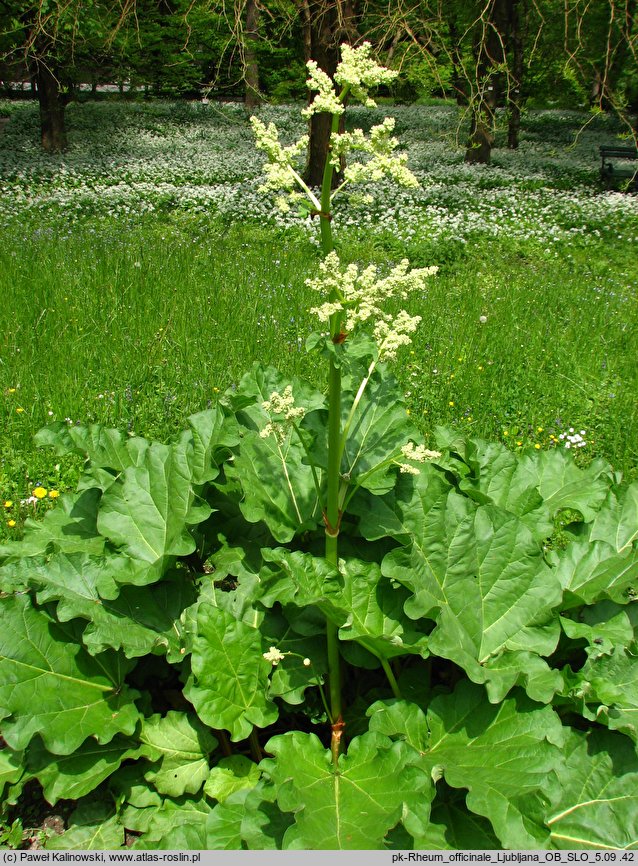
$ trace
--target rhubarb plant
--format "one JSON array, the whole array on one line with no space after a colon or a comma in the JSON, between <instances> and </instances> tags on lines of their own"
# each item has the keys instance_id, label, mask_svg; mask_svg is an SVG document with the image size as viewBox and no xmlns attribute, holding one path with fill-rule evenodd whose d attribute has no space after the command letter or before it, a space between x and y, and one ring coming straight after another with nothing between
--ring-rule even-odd
<instances>
[{"instance_id":1,"label":"rhubarb plant","mask_svg":"<svg viewBox=\"0 0 638 866\"><path fill-rule=\"evenodd\" d=\"M400 306L415 292L424 297L436 268L411 269L405 260L378 269L341 261L333 242L332 203L353 185L386 175L405 185L417 183L397 148L389 119L369 131L338 131L348 98L371 104L370 89L392 78L365 46L345 47L333 81L311 62L308 84L316 95L306 111L332 115L332 138L321 191L307 187L298 162L307 142L283 146L275 128L253 120L258 146L267 155L265 188L276 191L279 207L299 207L319 223L321 258L308 283L316 292L317 330L306 348L326 371L325 391L257 364L215 406L188 419L188 427L163 444L97 426L56 424L37 434L40 445L86 458L78 489L0 550L0 784L5 812L10 813L28 783L39 784L49 803L72 799L77 804L64 835L48 838L48 848L141 849L598 849L638 848L638 484L628 485L602 460L580 468L567 450L518 453L438 427L427 440L412 424L392 368L420 321Z\"/></svg>"}]
</instances>

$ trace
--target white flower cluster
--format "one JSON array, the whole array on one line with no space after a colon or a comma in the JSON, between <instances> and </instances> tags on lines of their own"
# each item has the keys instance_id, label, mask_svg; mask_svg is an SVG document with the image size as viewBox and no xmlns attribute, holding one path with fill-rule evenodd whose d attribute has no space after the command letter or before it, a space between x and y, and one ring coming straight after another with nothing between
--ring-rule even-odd
<instances>
[{"instance_id":1,"label":"white flower cluster","mask_svg":"<svg viewBox=\"0 0 638 866\"><path fill-rule=\"evenodd\" d=\"M277 127L271 122L266 126L259 118L252 116L250 120L254 133L257 148L265 152L269 160L264 166L264 171L266 175L266 181L260 188L261 192L273 189L291 190L298 184L298 176L293 166L294 160L306 151L309 139L307 135L303 136L295 143L286 147L282 146L279 141Z\"/></svg>"},{"instance_id":2,"label":"white flower cluster","mask_svg":"<svg viewBox=\"0 0 638 866\"><path fill-rule=\"evenodd\" d=\"M424 445L415 445L411 441L401 448L402 457L415 462L423 463L427 460L432 460L442 457L441 452L426 449ZM418 468L409 463L399 463L401 473L417 475L420 473Z\"/></svg>"},{"instance_id":3,"label":"white flower cluster","mask_svg":"<svg viewBox=\"0 0 638 866\"><path fill-rule=\"evenodd\" d=\"M343 87L347 87L353 97L368 107L375 107L376 103L369 96L368 89L382 84L389 83L397 77L398 73L377 64L371 56L371 46L369 42L364 42L360 47L353 48L345 44L341 46L342 61L338 64L335 74L335 81Z\"/></svg>"},{"instance_id":4,"label":"white flower cluster","mask_svg":"<svg viewBox=\"0 0 638 866\"><path fill-rule=\"evenodd\" d=\"M581 429L579 433L577 433L572 426L567 433L561 433L558 438L564 442L564 446L566 449L577 448L581 448L586 446L586 441L584 438L586 435L586 431Z\"/></svg>"},{"instance_id":5,"label":"white flower cluster","mask_svg":"<svg viewBox=\"0 0 638 866\"><path fill-rule=\"evenodd\" d=\"M262 408L271 415L282 416L281 420L269 422L260 432L262 439L273 435L280 445L284 443L291 425L305 416L305 408L294 406L294 398L292 392L292 386L288 384L282 395L277 392L272 393L269 400L262 403Z\"/></svg>"},{"instance_id":6,"label":"white flower cluster","mask_svg":"<svg viewBox=\"0 0 638 866\"><path fill-rule=\"evenodd\" d=\"M277 665L279 661L283 660L285 656L277 647L271 646L268 652L262 654L264 659L271 662L273 666Z\"/></svg>"},{"instance_id":7,"label":"white flower cluster","mask_svg":"<svg viewBox=\"0 0 638 866\"><path fill-rule=\"evenodd\" d=\"M306 83L309 89L317 93L311 104L301 112L306 118L318 113L342 114L345 109L342 96L347 93L367 107L375 107L376 103L369 95L368 89L393 80L399 74L379 65L371 56L371 44L367 42L354 49L346 44L341 45L342 61L338 64L334 77L335 81L342 89L341 95L337 94L333 83L329 76L311 59L307 64L309 75Z\"/></svg>"},{"instance_id":8,"label":"white flower cluster","mask_svg":"<svg viewBox=\"0 0 638 866\"><path fill-rule=\"evenodd\" d=\"M415 176L407 167L407 155L393 153L400 142L392 136L395 126L395 119L386 117L382 124L373 126L367 138L361 129L356 129L351 133L334 134L331 139L331 163L338 169L340 165L340 158L352 151L359 151L370 155L370 159L365 162L348 165L344 172L344 179L349 183L372 182L380 181L387 175L404 187L418 187L418 182Z\"/></svg>"},{"instance_id":9,"label":"white flower cluster","mask_svg":"<svg viewBox=\"0 0 638 866\"><path fill-rule=\"evenodd\" d=\"M404 309L394 316L382 310L382 302L395 297L406 299L411 292L424 289L426 279L437 272L438 268L433 267L409 270L409 263L405 259L384 278L378 278L377 269L373 264L360 272L356 264L349 265L342 271L338 253L332 252L320 263L318 277L306 280L307 285L324 296L334 299L310 310L323 322L327 322L334 313L346 312L345 329L350 333L358 324L366 322L372 324L374 336L379 348L379 359L395 359L398 347L411 343L408 335L413 333L421 319L420 315L411 317Z\"/></svg>"},{"instance_id":10,"label":"white flower cluster","mask_svg":"<svg viewBox=\"0 0 638 866\"><path fill-rule=\"evenodd\" d=\"M333 83L327 73L322 70L314 60L310 60L307 64L309 75L306 83L310 91L318 91L311 104L306 108L302 110L302 116L309 117L318 113L341 114L345 111L345 107L335 91Z\"/></svg>"}]
</instances>

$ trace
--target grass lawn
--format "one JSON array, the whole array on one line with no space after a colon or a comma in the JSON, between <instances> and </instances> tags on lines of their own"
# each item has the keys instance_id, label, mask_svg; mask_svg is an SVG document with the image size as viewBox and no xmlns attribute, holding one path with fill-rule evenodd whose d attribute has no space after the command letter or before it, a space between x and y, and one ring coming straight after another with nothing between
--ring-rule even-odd
<instances>
[{"instance_id":1,"label":"grass lawn","mask_svg":"<svg viewBox=\"0 0 638 866\"><path fill-rule=\"evenodd\" d=\"M239 106L87 104L69 107L71 150L62 157L44 157L37 149L35 106L13 104L0 151L0 382L0 537L19 535L24 518L55 504L48 495L37 503L27 502L34 488L61 491L75 487L79 466L34 448L32 435L50 420L97 422L163 440L182 428L186 415L206 407L257 361L322 382L323 372L304 351L305 338L318 326L307 311L318 300L304 284L318 258L314 225L293 213L281 214L258 188L261 157L254 148L248 121ZM372 200L344 203L334 222L341 258L385 268L407 256L415 266L439 265L424 296L410 299L410 312L423 316L412 346L401 354L395 368L412 414L430 442L435 425L444 424L476 436L504 441L514 449L572 447L579 462L602 456L629 479L638 476L638 296L638 197L599 189L597 144L614 141L614 126L600 118L576 135L585 118L574 113L540 112L528 115L519 152L495 149L493 167L467 167L455 142L455 108L389 108L422 188L399 193L380 183L368 189ZM269 108L261 110L292 138L300 131L295 109ZM351 113L355 126L378 122L379 115L355 107Z\"/></svg>"}]
</instances>

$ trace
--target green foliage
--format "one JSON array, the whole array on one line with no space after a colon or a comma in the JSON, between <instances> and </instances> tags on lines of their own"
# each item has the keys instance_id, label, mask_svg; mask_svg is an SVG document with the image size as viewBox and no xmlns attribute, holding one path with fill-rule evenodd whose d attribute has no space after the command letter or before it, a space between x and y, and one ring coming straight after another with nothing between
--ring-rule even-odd
<instances>
[{"instance_id":1,"label":"green foliage","mask_svg":"<svg viewBox=\"0 0 638 866\"><path fill-rule=\"evenodd\" d=\"M257 849L367 849L448 847L461 840L467 848L617 847L634 845L635 808L638 627L636 592L638 483L629 486L601 459L582 469L568 450L512 452L442 427L436 431L438 451L428 450L409 418L402 389L380 358L394 359L422 318L383 305L424 291L429 269L408 271L407 261L380 280L374 269L341 268L331 236L331 163L326 163L320 202L290 165L273 128L256 122L257 137L287 189L297 182L321 220L323 306L314 309L329 335L311 334L307 350L328 365L328 398L309 383L257 364L212 407L189 418L187 428L163 443L93 425L55 424L38 434L40 445L85 458L77 489L0 550L0 731L4 741L0 777L9 805L17 801L24 782L37 780L49 801L72 797L78 802L65 835L48 841L48 848L120 848L134 831L136 848ZM347 50L335 76L340 92L311 65L319 93L311 108L333 112L333 134L348 93L367 101L367 87L390 78L364 47ZM412 188L417 180L387 153L379 165ZM563 527L560 545L550 536L555 525ZM39 485L32 494L39 502L48 492ZM612 800L618 816L605 820ZM570 430L569 446L583 437Z\"/></svg>"},{"instance_id":2,"label":"green foliage","mask_svg":"<svg viewBox=\"0 0 638 866\"><path fill-rule=\"evenodd\" d=\"M550 847L624 846L631 837L636 772L636 583L638 568L635 519L637 484L621 487L606 465L579 469L568 454L510 453L505 447L439 433L450 444L416 476L393 472L380 489L363 489L353 498L341 571L335 572L314 552L322 532L287 511L288 538L282 545L279 520L247 522L247 500L258 495L276 503L286 491L284 465L255 429L264 422L260 381L277 382L274 371L256 368L240 389L229 391L218 407L189 420L189 429L166 444L120 439L112 429L49 427L39 438L50 447L85 451L86 461L79 489L27 530L23 541L4 546L0 701L3 717L2 781L12 803L26 778L38 779L48 800L77 799L80 807L64 837L49 840L48 847L122 847L125 828L142 834L136 845L201 847L384 848L399 832L416 847ZM323 716L319 690L326 672L320 611L338 626L346 677L363 677L347 707L346 748L337 771L317 736L295 729L300 712L316 722ZM564 550L546 550L546 531L564 507L581 518ZM383 411L368 419L358 451L375 453L389 428ZM318 439L325 413L313 389L296 383L316 409L303 419ZM272 468L259 476L238 471L244 450ZM391 664L403 699L397 700L386 684L381 661ZM400 407L401 391L386 378L386 398ZM262 656L273 645L284 654L275 667ZM626 810L607 818L610 799ZM103 806L107 790L114 796L115 810ZM255 737L269 757L259 763ZM152 685L143 671L154 658ZM352 451L345 452L343 469L352 467ZM299 455L290 472L307 468Z\"/></svg>"}]
</instances>

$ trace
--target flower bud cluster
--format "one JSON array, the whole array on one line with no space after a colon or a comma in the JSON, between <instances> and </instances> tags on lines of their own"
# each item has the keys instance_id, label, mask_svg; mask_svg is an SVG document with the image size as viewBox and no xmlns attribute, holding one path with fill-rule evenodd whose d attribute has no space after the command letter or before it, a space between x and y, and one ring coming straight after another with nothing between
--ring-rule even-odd
<instances>
[{"instance_id":1,"label":"flower bud cluster","mask_svg":"<svg viewBox=\"0 0 638 866\"><path fill-rule=\"evenodd\" d=\"M324 296L334 299L310 310L323 322L328 321L333 314L341 312L346 313L345 328L348 333L361 323L372 325L373 333L378 345L380 359L395 360L398 347L411 343L409 334L413 333L421 320L420 316L411 316L404 310L393 316L382 309L383 302L392 298L406 299L411 292L424 289L426 278L438 272L436 267L409 270L409 263L405 259L384 278L378 278L377 268L372 265L360 272L357 264L351 264L342 270L337 252L331 252L319 265L319 277L305 281L307 285Z\"/></svg>"},{"instance_id":2,"label":"flower bud cluster","mask_svg":"<svg viewBox=\"0 0 638 866\"><path fill-rule=\"evenodd\" d=\"M427 460L433 460L442 457L441 452L426 449L424 445L415 445L411 442L409 442L401 448L401 452L404 458L414 462L423 463ZM399 463L401 473L419 475L419 469L410 463Z\"/></svg>"},{"instance_id":3,"label":"flower bud cluster","mask_svg":"<svg viewBox=\"0 0 638 866\"><path fill-rule=\"evenodd\" d=\"M260 431L260 437L265 438L274 435L280 445L285 442L290 427L297 421L302 419L305 414L305 408L294 406L294 398L292 392L292 386L288 385L282 395L277 392L272 393L269 400L262 403L262 408L271 415L282 416L281 420L271 421Z\"/></svg>"}]
</instances>

